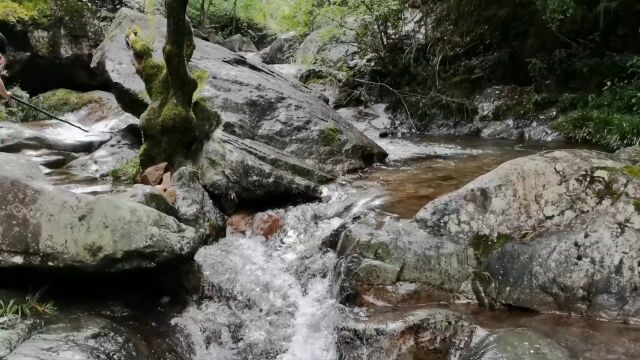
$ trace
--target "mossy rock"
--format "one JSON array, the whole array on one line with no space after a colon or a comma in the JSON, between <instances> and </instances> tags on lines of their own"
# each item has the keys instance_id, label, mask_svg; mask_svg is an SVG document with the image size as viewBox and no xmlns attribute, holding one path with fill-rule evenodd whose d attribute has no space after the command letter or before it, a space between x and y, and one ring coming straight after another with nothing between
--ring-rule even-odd
<instances>
[{"instance_id":1,"label":"mossy rock","mask_svg":"<svg viewBox=\"0 0 640 360\"><path fill-rule=\"evenodd\" d=\"M481 234L478 234L472 238L469 244L474 251L476 259L479 263L484 263L490 257L493 252L502 248L511 241L513 240L513 236L506 234L499 234L495 237L490 236Z\"/></svg>"},{"instance_id":2,"label":"mossy rock","mask_svg":"<svg viewBox=\"0 0 640 360\"><path fill-rule=\"evenodd\" d=\"M336 145L340 140L342 135L342 131L339 129L334 127L330 127L328 128L324 128L321 133L321 136L323 144L328 147Z\"/></svg>"},{"instance_id":3,"label":"mossy rock","mask_svg":"<svg viewBox=\"0 0 640 360\"><path fill-rule=\"evenodd\" d=\"M62 115L76 111L92 103L96 103L104 100L104 98L96 93L92 92L84 93L66 89L57 89L37 96L31 99L32 104L56 115Z\"/></svg>"}]
</instances>

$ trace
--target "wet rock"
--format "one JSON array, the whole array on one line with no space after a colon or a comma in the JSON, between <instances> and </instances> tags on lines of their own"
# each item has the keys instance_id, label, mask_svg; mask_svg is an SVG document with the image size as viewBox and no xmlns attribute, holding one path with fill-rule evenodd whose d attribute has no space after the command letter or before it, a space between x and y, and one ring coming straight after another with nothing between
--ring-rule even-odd
<instances>
[{"instance_id":1,"label":"wet rock","mask_svg":"<svg viewBox=\"0 0 640 360\"><path fill-rule=\"evenodd\" d=\"M111 138L108 134L98 133L87 134L77 129L71 128L62 130L58 122L49 121L47 122L42 122L23 124L4 122L0 123L0 151L7 152L20 152L24 150L39 150L43 149L76 153L87 153L92 152Z\"/></svg>"},{"instance_id":2,"label":"wet rock","mask_svg":"<svg viewBox=\"0 0 640 360\"><path fill-rule=\"evenodd\" d=\"M350 360L361 359L377 360L398 359L447 359L452 342L461 327L471 325L463 321L462 315L444 309L420 309L407 312L400 311L380 314L371 316L364 320L352 320L340 327L338 335L338 346L340 359Z\"/></svg>"},{"instance_id":3,"label":"wet rock","mask_svg":"<svg viewBox=\"0 0 640 360\"><path fill-rule=\"evenodd\" d=\"M100 91L81 94L85 101L77 104L68 104L74 99L68 99L64 107L72 111L60 117L84 128L90 132L84 132L71 126L58 121L36 121L25 123L16 123L6 122L0 123L0 151L7 152L20 152L26 150L43 150L61 151L73 153L90 153L111 139L114 135L128 127L137 125L138 119L122 110L118 105L113 95ZM53 93L56 91L41 95L46 99L45 95ZM75 94L66 94L71 97Z\"/></svg>"},{"instance_id":4,"label":"wet rock","mask_svg":"<svg viewBox=\"0 0 640 360\"><path fill-rule=\"evenodd\" d=\"M640 262L640 217L637 204L640 193L640 179L635 167L618 161L609 154L585 150L567 150L546 152L510 161L455 192L431 202L417 214L416 220L429 235L472 248L478 265L474 277L476 296L480 302L495 306L505 304L541 311L559 311L615 320L640 319L640 294L638 290L637 266Z\"/></svg>"},{"instance_id":5,"label":"wet rock","mask_svg":"<svg viewBox=\"0 0 640 360\"><path fill-rule=\"evenodd\" d=\"M295 56L295 54L302 41L302 39L294 32L280 35L269 47L262 51L261 56L262 62L266 64L287 64L292 62Z\"/></svg>"},{"instance_id":6,"label":"wet rock","mask_svg":"<svg viewBox=\"0 0 640 360\"><path fill-rule=\"evenodd\" d=\"M571 359L573 358L567 350L554 341L539 334L533 331L525 329L504 329L497 330L478 339L472 343L470 349L462 356L461 360L469 359L480 360L497 360L508 359L531 360L554 360Z\"/></svg>"},{"instance_id":7,"label":"wet rock","mask_svg":"<svg viewBox=\"0 0 640 360\"><path fill-rule=\"evenodd\" d=\"M554 341L530 330L522 329L504 329L491 331L472 324L463 315L444 309L428 308L413 310L399 310L372 314L365 319L352 319L339 328L338 343L340 359L369 359L374 360L401 359L500 360L512 359L541 360L563 360L572 358L567 350Z\"/></svg>"},{"instance_id":8,"label":"wet rock","mask_svg":"<svg viewBox=\"0 0 640 360\"><path fill-rule=\"evenodd\" d=\"M283 231L284 225L283 213L276 211L269 211L255 214L252 219L252 235L262 237L269 240L279 235Z\"/></svg>"},{"instance_id":9,"label":"wet rock","mask_svg":"<svg viewBox=\"0 0 640 360\"><path fill-rule=\"evenodd\" d=\"M172 182L175 189L176 196L174 204L177 209L180 221L192 227L199 233L205 237L205 243L211 243L224 235L225 229L225 218L221 211L214 205L209 195L200 184L197 170L190 168L184 167L176 171L172 178Z\"/></svg>"},{"instance_id":10,"label":"wet rock","mask_svg":"<svg viewBox=\"0 0 640 360\"><path fill-rule=\"evenodd\" d=\"M137 157L142 140L139 128L137 124L132 124L114 133L111 139L89 155L83 156L69 163L64 168L75 173L81 173L100 178L108 177L113 169L119 168Z\"/></svg>"},{"instance_id":11,"label":"wet rock","mask_svg":"<svg viewBox=\"0 0 640 360\"><path fill-rule=\"evenodd\" d=\"M30 334L41 326L39 322L28 319L22 319L17 316L5 316L0 318L0 358L4 359L17 347L23 342L29 338Z\"/></svg>"},{"instance_id":12,"label":"wet rock","mask_svg":"<svg viewBox=\"0 0 640 360\"><path fill-rule=\"evenodd\" d=\"M163 176L168 169L168 162L164 162L159 164L152 166L146 169L141 176L140 183L147 185L155 186L162 184Z\"/></svg>"},{"instance_id":13,"label":"wet rock","mask_svg":"<svg viewBox=\"0 0 640 360\"><path fill-rule=\"evenodd\" d=\"M206 182L213 171L211 163L228 173L230 177L240 178L240 172L253 168L260 174L266 169L279 174L280 180L274 183L270 180L258 181L263 175L252 176L262 189L242 184L226 183L225 188L243 188L250 187L249 191L236 191L217 195L228 197L228 203L255 190L271 197L280 197L289 187L292 193L303 193L308 196L310 187L300 181L314 182L322 175L327 174L331 176L364 167L374 162L383 160L386 155L377 145L365 137L327 105L317 99L313 92L299 83L277 73L264 66L255 64L219 46L196 39L196 49L191 63L194 67L211 72L201 96L222 117L221 134L212 136L213 145L204 147L201 177L208 191L214 194L218 190ZM127 29L138 25L144 33L155 34L155 55L160 58L160 49L166 30L165 21L159 18L152 22L144 15L123 9L94 59L94 64L109 80L121 104L132 113L140 113L147 107L143 84L135 72L124 37ZM225 164L223 156L206 156L217 145L216 155L228 152L229 157L240 159L246 164L240 168L235 164Z\"/></svg>"},{"instance_id":14,"label":"wet rock","mask_svg":"<svg viewBox=\"0 0 640 360\"><path fill-rule=\"evenodd\" d=\"M119 327L106 319L87 316L66 318L57 323L53 322L30 333L26 336L3 358L8 360L39 359L65 360L72 359L119 359L123 360L144 359L127 333L125 329Z\"/></svg>"},{"instance_id":15,"label":"wet rock","mask_svg":"<svg viewBox=\"0 0 640 360\"><path fill-rule=\"evenodd\" d=\"M51 150L44 149L36 150L24 149L26 150L21 151L20 154L41 165L49 169L58 169L78 158L78 155L67 151Z\"/></svg>"},{"instance_id":16,"label":"wet rock","mask_svg":"<svg viewBox=\"0 0 640 360\"><path fill-rule=\"evenodd\" d=\"M240 234L242 235L249 234L252 228L253 219L250 213L241 212L233 215L228 218L226 222L227 228L227 235Z\"/></svg>"},{"instance_id":17,"label":"wet rock","mask_svg":"<svg viewBox=\"0 0 640 360\"><path fill-rule=\"evenodd\" d=\"M392 298L430 297L451 300L451 293L466 295L468 282L475 265L473 251L451 241L434 237L418 227L415 222L390 218L382 219L367 217L356 223L349 226L342 237L336 253L340 258L338 266L341 275L340 296L343 302L354 303L366 301L365 297L373 298L377 294L383 294L381 301ZM392 286L397 282L407 282L417 284L411 295L394 293L403 289ZM434 292L434 288L441 289Z\"/></svg>"},{"instance_id":18,"label":"wet rock","mask_svg":"<svg viewBox=\"0 0 640 360\"><path fill-rule=\"evenodd\" d=\"M73 193L48 184L35 163L28 164L19 156L8 154L0 154L0 190L4 195L0 200L0 267L20 266L59 267L81 267L94 270L115 270L150 267L162 262L184 257L194 253L199 244L199 240L193 228L181 224L176 220L151 208L105 195L95 197Z\"/></svg>"},{"instance_id":19,"label":"wet rock","mask_svg":"<svg viewBox=\"0 0 640 360\"><path fill-rule=\"evenodd\" d=\"M255 45L250 39L243 36L239 34L237 34L229 38L228 38L221 42L222 46L234 52L256 52L258 51Z\"/></svg>"}]
</instances>

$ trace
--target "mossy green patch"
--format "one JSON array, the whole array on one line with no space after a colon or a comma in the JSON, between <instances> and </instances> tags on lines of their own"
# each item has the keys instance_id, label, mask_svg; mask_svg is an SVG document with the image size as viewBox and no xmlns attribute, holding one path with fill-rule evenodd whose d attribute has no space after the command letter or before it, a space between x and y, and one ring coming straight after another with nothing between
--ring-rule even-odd
<instances>
[{"instance_id":1,"label":"mossy green patch","mask_svg":"<svg viewBox=\"0 0 640 360\"><path fill-rule=\"evenodd\" d=\"M104 99L102 97L93 93L84 93L66 89L56 89L35 97L31 100L32 104L56 115L61 115L78 110L92 103L96 103ZM44 118L49 118L45 115L39 114L35 117Z\"/></svg>"},{"instance_id":2,"label":"mossy green patch","mask_svg":"<svg viewBox=\"0 0 640 360\"><path fill-rule=\"evenodd\" d=\"M341 130L335 127L327 127L329 128L324 128L321 132L321 136L322 142L324 145L329 147L332 146L336 145L340 140L342 134Z\"/></svg>"},{"instance_id":3,"label":"mossy green patch","mask_svg":"<svg viewBox=\"0 0 640 360\"><path fill-rule=\"evenodd\" d=\"M635 199L633 202L634 210L635 208L636 213L640 214L640 199Z\"/></svg>"},{"instance_id":4,"label":"mossy green patch","mask_svg":"<svg viewBox=\"0 0 640 360\"><path fill-rule=\"evenodd\" d=\"M473 250L477 261L481 264L487 260L493 252L502 248L508 243L513 240L513 236L506 234L498 234L495 238L487 235L477 234L470 240L470 245Z\"/></svg>"},{"instance_id":5,"label":"mossy green patch","mask_svg":"<svg viewBox=\"0 0 640 360\"><path fill-rule=\"evenodd\" d=\"M640 166L634 165L629 165L622 168L623 173L635 177L640 177Z\"/></svg>"},{"instance_id":6,"label":"mossy green patch","mask_svg":"<svg viewBox=\"0 0 640 360\"><path fill-rule=\"evenodd\" d=\"M192 75L196 80L198 84L193 96L193 101L197 101L201 96L203 90L207 83L209 76L209 72L205 70L201 69L197 69L193 71L192 70Z\"/></svg>"},{"instance_id":7,"label":"mossy green patch","mask_svg":"<svg viewBox=\"0 0 640 360\"><path fill-rule=\"evenodd\" d=\"M114 183L123 184L133 184L137 183L140 177L141 173L140 161L138 157L137 157L117 168L112 170L110 174Z\"/></svg>"}]
</instances>

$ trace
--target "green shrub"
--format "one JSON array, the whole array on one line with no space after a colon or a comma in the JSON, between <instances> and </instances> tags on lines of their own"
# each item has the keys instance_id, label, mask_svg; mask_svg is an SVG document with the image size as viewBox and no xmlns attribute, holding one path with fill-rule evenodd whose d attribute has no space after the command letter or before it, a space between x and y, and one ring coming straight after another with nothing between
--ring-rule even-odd
<instances>
[{"instance_id":1,"label":"green shrub","mask_svg":"<svg viewBox=\"0 0 640 360\"><path fill-rule=\"evenodd\" d=\"M605 90L601 94L590 97L585 107L562 116L552 127L564 134L566 138L580 142L594 143L605 147L610 150L615 150L626 147L640 144L640 82L636 82L630 85L612 86Z\"/></svg>"},{"instance_id":2,"label":"green shrub","mask_svg":"<svg viewBox=\"0 0 640 360\"><path fill-rule=\"evenodd\" d=\"M139 179L141 174L140 161L138 157L135 158L124 164L120 167L112 170L111 172L111 176L114 183L125 184L133 184L137 183Z\"/></svg>"}]
</instances>

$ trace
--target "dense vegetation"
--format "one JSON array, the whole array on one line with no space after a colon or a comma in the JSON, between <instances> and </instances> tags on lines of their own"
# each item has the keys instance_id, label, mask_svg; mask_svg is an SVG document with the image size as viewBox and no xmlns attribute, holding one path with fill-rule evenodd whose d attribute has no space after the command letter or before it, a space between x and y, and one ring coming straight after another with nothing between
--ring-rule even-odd
<instances>
[{"instance_id":1,"label":"dense vegetation","mask_svg":"<svg viewBox=\"0 0 640 360\"><path fill-rule=\"evenodd\" d=\"M216 28L226 35L242 31L255 36L255 28L278 33L295 31L303 35L322 28L322 41L350 41L358 50L361 62L355 65L334 64L337 69L349 71L350 79L344 86L373 97L385 97L400 111L408 107L412 118L425 125L434 120L469 121L476 113L472 99L481 90L494 85L514 85L531 88L532 92L525 101L527 110L537 111L554 106L566 114L554 125L572 139L597 142L613 149L640 142L640 119L638 113L640 98L638 75L640 71L640 4L634 0L426 0L420 2L403 0L239 0L233 1L191 0L191 14L196 24Z\"/></svg>"}]
</instances>

